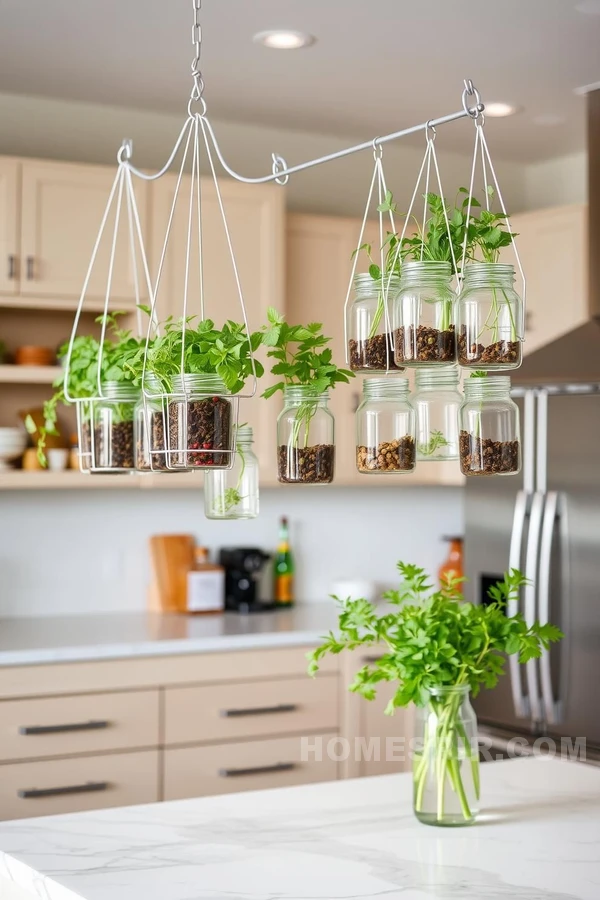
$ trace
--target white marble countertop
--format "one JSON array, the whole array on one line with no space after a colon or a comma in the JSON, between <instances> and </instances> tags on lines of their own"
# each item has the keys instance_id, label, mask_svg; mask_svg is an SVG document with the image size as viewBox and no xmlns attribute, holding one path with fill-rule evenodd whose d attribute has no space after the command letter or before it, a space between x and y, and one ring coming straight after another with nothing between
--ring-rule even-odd
<instances>
[{"instance_id":1,"label":"white marble countertop","mask_svg":"<svg viewBox=\"0 0 600 900\"><path fill-rule=\"evenodd\" d=\"M0 666L31 665L56 662L109 659L135 656L168 655L318 644L320 637L337 623L336 609L332 600L328 603L299 606L293 609L246 615L228 613L216 615L194 616L171 614L123 614L34 618L0 618Z\"/></svg>"},{"instance_id":2,"label":"white marble countertop","mask_svg":"<svg viewBox=\"0 0 600 900\"><path fill-rule=\"evenodd\" d=\"M600 896L600 770L584 764L538 757L485 764L482 768L482 813L477 823L467 828L442 829L419 824L411 812L411 775L394 775L61 816L0 823L0 896L11 896L9 884L45 900L323 900L381 898L397 900L597 900Z\"/></svg>"}]
</instances>

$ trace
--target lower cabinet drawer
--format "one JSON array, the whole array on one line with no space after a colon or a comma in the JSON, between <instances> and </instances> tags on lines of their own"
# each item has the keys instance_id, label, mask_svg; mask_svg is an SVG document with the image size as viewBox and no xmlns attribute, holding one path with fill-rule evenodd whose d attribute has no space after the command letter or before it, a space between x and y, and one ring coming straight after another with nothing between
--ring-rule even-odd
<instances>
[{"instance_id":1,"label":"lower cabinet drawer","mask_svg":"<svg viewBox=\"0 0 600 900\"><path fill-rule=\"evenodd\" d=\"M202 742L234 740L281 734L303 734L324 730L338 730L338 677L325 675L317 679L311 679L306 676L262 682L245 682L204 686L170 687L165 690L165 745Z\"/></svg>"},{"instance_id":2,"label":"lower cabinet drawer","mask_svg":"<svg viewBox=\"0 0 600 900\"><path fill-rule=\"evenodd\" d=\"M170 800L250 790L256 790L332 780L337 779L337 762L327 756L327 745L333 734L307 735L310 747L307 759L303 760L302 737L289 737L266 740L241 742L232 744L167 749L164 753L164 800ZM321 760L312 750L315 743L322 748Z\"/></svg>"},{"instance_id":3,"label":"lower cabinet drawer","mask_svg":"<svg viewBox=\"0 0 600 900\"><path fill-rule=\"evenodd\" d=\"M131 692L91 694L4 701L0 703L0 761L29 759L151 747L159 744L159 690Z\"/></svg>"},{"instance_id":4,"label":"lower cabinet drawer","mask_svg":"<svg viewBox=\"0 0 600 900\"><path fill-rule=\"evenodd\" d=\"M154 802L158 801L159 767L159 751L139 752L11 764L0 765L0 819L10 819L67 813L101 808Z\"/></svg>"}]
</instances>

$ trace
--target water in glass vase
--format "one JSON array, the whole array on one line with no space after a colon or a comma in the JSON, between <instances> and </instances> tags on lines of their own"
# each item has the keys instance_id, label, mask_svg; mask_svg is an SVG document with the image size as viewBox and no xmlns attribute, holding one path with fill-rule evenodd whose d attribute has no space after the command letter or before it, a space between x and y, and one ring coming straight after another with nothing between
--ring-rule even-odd
<instances>
[{"instance_id":1,"label":"water in glass vase","mask_svg":"<svg viewBox=\"0 0 600 900\"><path fill-rule=\"evenodd\" d=\"M469 689L467 685L431 689L428 704L417 709L417 738L418 746L413 759L413 797L415 816L425 824L443 826L459 826L473 824L479 809L480 783L476 717L469 700Z\"/></svg>"}]
</instances>

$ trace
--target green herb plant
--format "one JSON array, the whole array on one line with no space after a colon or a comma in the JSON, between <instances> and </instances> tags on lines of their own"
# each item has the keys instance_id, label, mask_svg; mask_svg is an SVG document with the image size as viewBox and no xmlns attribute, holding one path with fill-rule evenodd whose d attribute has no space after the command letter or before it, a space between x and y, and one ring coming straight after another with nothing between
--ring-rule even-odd
<instances>
[{"instance_id":1,"label":"green herb plant","mask_svg":"<svg viewBox=\"0 0 600 900\"><path fill-rule=\"evenodd\" d=\"M215 498L214 507L215 513L220 516L225 516L229 513L235 511L236 507L240 506L246 498L240 491L246 467L246 455L242 443L238 441L236 435L236 457L240 462L240 470L238 476L236 487L225 488L221 495ZM238 434L240 428L245 426L238 426Z\"/></svg>"},{"instance_id":2,"label":"green herb plant","mask_svg":"<svg viewBox=\"0 0 600 900\"><path fill-rule=\"evenodd\" d=\"M446 784L457 795L464 818L469 821L472 816L463 781L462 765L469 763L477 796L479 792L479 764L477 747L471 746L460 717L461 691L431 695L438 688L468 688L475 697L482 687L493 688L504 671L505 655L517 654L521 663L537 658L564 635L555 625L526 622L522 615L507 616L507 606L527 581L515 568L488 591L489 603L477 606L464 601L461 589L462 578L449 579L440 590L434 590L423 568L399 562L397 567L402 580L399 589L389 591L382 596L390 605L384 612L365 599L341 601L338 634L331 632L321 645L309 654L309 674L315 675L324 655L383 644L387 650L377 661L360 669L349 689L369 700L374 699L380 683L396 682L397 688L385 711L387 715L412 703L431 710L423 745L413 759L415 812L422 811L425 787L433 783L436 787L437 821L443 821Z\"/></svg>"},{"instance_id":3,"label":"green herb plant","mask_svg":"<svg viewBox=\"0 0 600 900\"><path fill-rule=\"evenodd\" d=\"M433 456L438 449L448 446L450 442L446 438L441 430L432 430L429 434L429 438L427 442L418 444L417 448L420 455L427 456Z\"/></svg>"},{"instance_id":4,"label":"green herb plant","mask_svg":"<svg viewBox=\"0 0 600 900\"><path fill-rule=\"evenodd\" d=\"M321 334L322 325L318 323L291 326L285 322L285 318L273 308L268 308L268 324L263 328L262 343L269 348L267 356L276 361L270 373L282 377L280 381L266 389L262 395L266 399L290 385L309 386L311 398L299 404L289 440L289 446L295 448L300 446L303 431L304 447L308 446L310 425L318 407L318 395L340 383L348 383L354 372L340 368L333 362L331 349L327 345L332 339Z\"/></svg>"}]
</instances>

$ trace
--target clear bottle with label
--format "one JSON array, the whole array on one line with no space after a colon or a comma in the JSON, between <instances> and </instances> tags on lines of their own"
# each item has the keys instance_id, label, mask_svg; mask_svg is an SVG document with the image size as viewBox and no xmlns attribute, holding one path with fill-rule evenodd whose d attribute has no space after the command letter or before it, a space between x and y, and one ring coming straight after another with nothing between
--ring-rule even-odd
<instances>
[{"instance_id":1,"label":"clear bottle with label","mask_svg":"<svg viewBox=\"0 0 600 900\"><path fill-rule=\"evenodd\" d=\"M168 403L167 464L169 468L182 469L193 469L215 467L227 468L232 466L235 454L234 439L234 402L220 377L212 374L185 374L173 377L173 396Z\"/></svg>"},{"instance_id":2,"label":"clear bottle with label","mask_svg":"<svg viewBox=\"0 0 600 900\"><path fill-rule=\"evenodd\" d=\"M205 516L210 519L255 519L259 513L259 462L253 451L253 432L251 427L244 425L237 428L235 461L231 469L214 469L206 471L204 477L204 490Z\"/></svg>"},{"instance_id":3,"label":"clear bottle with label","mask_svg":"<svg viewBox=\"0 0 600 900\"><path fill-rule=\"evenodd\" d=\"M385 289L387 289L387 307L389 311L394 298L398 291L400 280L397 275L393 275L383 283L381 279L375 281L369 273L356 274L354 281L354 297L347 314L348 356L350 369L357 372L402 371L395 363L394 356L393 336L391 332L391 314L386 317Z\"/></svg>"},{"instance_id":4,"label":"clear bottle with label","mask_svg":"<svg viewBox=\"0 0 600 900\"><path fill-rule=\"evenodd\" d=\"M415 412L409 400L409 383L407 378L400 376L365 379L363 387L363 399L356 413L357 441L356 455L358 472L368 475L397 474L412 472L416 464L415 441Z\"/></svg>"},{"instance_id":5,"label":"clear bottle with label","mask_svg":"<svg viewBox=\"0 0 600 900\"><path fill-rule=\"evenodd\" d=\"M92 471L131 472L135 469L134 434L134 413L140 390L127 383L109 381L103 385L104 397L93 402L93 413L94 427L92 447Z\"/></svg>"},{"instance_id":6,"label":"clear bottle with label","mask_svg":"<svg viewBox=\"0 0 600 900\"><path fill-rule=\"evenodd\" d=\"M278 480L283 483L318 484L326 484L333 481L335 460L334 429L334 418L328 407L329 392L316 393L311 385L286 385L284 392L284 407L278 418L277 425L278 457Z\"/></svg>"},{"instance_id":7,"label":"clear bottle with label","mask_svg":"<svg viewBox=\"0 0 600 900\"><path fill-rule=\"evenodd\" d=\"M416 433L417 461L457 460L459 456L459 412L463 399L459 386L459 369L455 366L418 367L415 372L415 390L410 400L416 412Z\"/></svg>"},{"instance_id":8,"label":"clear bottle with label","mask_svg":"<svg viewBox=\"0 0 600 900\"><path fill-rule=\"evenodd\" d=\"M514 288L515 273L513 265L478 262L466 265L463 287L458 300L457 325L458 331L458 362L464 367L488 371L514 369L521 365L524 322L523 301Z\"/></svg>"},{"instance_id":9,"label":"clear bottle with label","mask_svg":"<svg viewBox=\"0 0 600 900\"><path fill-rule=\"evenodd\" d=\"M521 461L519 418L519 410L510 396L510 376L495 376L493 377L469 378L464 381L464 401L460 408L459 422L460 426L459 443L461 472L469 476L511 475L519 472Z\"/></svg>"},{"instance_id":10,"label":"clear bottle with label","mask_svg":"<svg viewBox=\"0 0 600 900\"><path fill-rule=\"evenodd\" d=\"M395 361L398 366L446 365L456 363L455 316L456 297L451 285L452 274L450 262L408 260L403 262L400 286L393 303L393 314L395 353Z\"/></svg>"}]
</instances>

